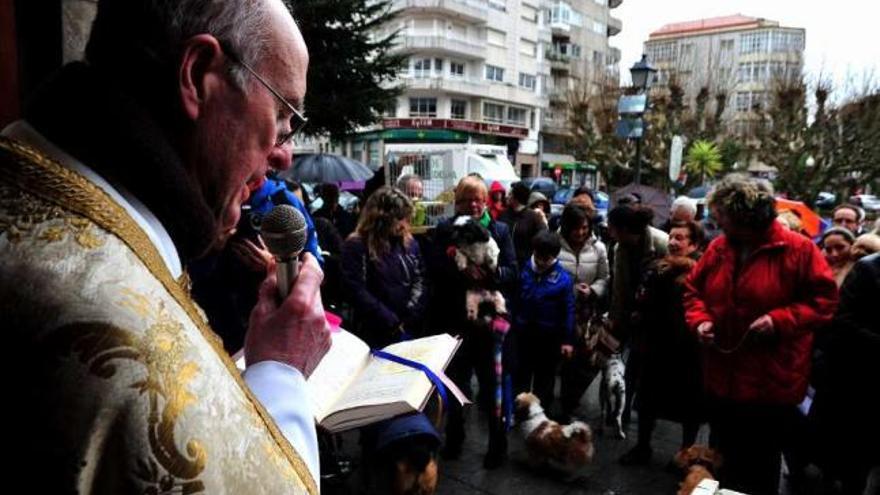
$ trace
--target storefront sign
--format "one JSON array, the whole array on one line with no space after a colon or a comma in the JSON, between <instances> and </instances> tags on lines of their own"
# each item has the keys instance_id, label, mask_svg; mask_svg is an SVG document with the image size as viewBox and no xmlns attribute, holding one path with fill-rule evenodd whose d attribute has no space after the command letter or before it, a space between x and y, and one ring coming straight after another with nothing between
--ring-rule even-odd
<instances>
[{"instance_id":1,"label":"storefront sign","mask_svg":"<svg viewBox=\"0 0 880 495\"><path fill-rule=\"evenodd\" d=\"M513 126L480 122L462 120L427 118L407 118L405 119L383 119L383 127L386 129L397 129L401 128L420 129L446 129L509 137L524 138L528 137L528 128Z\"/></svg>"}]
</instances>

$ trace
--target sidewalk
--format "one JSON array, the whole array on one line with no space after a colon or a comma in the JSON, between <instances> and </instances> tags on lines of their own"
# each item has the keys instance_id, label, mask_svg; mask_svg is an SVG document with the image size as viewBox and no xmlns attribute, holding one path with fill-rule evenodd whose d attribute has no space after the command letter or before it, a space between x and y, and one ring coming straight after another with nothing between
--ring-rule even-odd
<instances>
[{"instance_id":1,"label":"sidewalk","mask_svg":"<svg viewBox=\"0 0 880 495\"><path fill-rule=\"evenodd\" d=\"M654 437L654 458L648 466L622 467L616 460L634 445L636 432L635 420L627 429L627 439L621 440L615 437L609 428L606 435L599 433L598 379L586 394L577 413L593 427L596 453L593 463L566 479L562 479L561 473L537 472L528 466L520 433L515 429L510 432L509 460L504 466L492 471L483 470L482 463L488 434L476 408L472 406L467 414L467 437L461 458L454 461L440 460L440 480L437 494L534 494L549 495L562 494L617 495L627 494L642 495L672 494L677 490L679 478L665 470L665 466L679 447L681 429L673 423L659 421ZM699 439L705 440L705 430Z\"/></svg>"}]
</instances>

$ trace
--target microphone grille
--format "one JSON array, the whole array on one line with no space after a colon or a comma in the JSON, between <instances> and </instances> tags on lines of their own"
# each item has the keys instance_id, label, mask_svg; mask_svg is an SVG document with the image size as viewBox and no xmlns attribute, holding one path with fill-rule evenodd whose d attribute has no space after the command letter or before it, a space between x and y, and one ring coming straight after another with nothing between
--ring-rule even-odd
<instances>
[{"instance_id":1,"label":"microphone grille","mask_svg":"<svg viewBox=\"0 0 880 495\"><path fill-rule=\"evenodd\" d=\"M277 258L285 258L298 255L304 248L306 241L306 223L303 214L292 206L284 204L275 206L263 219L261 224L260 233L269 251Z\"/></svg>"}]
</instances>

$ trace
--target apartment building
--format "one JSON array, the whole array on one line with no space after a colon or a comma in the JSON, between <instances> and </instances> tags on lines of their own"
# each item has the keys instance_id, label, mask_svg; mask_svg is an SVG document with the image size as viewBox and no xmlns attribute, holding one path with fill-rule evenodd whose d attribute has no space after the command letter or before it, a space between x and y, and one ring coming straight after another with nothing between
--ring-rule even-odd
<instances>
[{"instance_id":1,"label":"apartment building","mask_svg":"<svg viewBox=\"0 0 880 495\"><path fill-rule=\"evenodd\" d=\"M350 156L373 165L381 164L383 144L402 143L460 143L505 145L512 162L527 173L538 169L538 135L543 112L547 105L546 91L543 87L550 72L543 53L550 42L549 30L542 28L542 0L393 0L392 7L399 15L378 34L399 33L397 49L409 54L408 63L399 76L406 90L398 99L396 108L386 114L379 125L357 135L351 143Z\"/></svg>"},{"instance_id":2,"label":"apartment building","mask_svg":"<svg viewBox=\"0 0 880 495\"><path fill-rule=\"evenodd\" d=\"M766 104L769 92L777 80L797 78L802 74L805 33L804 28L784 27L777 21L740 15L729 16L668 24L650 34L644 48L649 60L659 70L655 87L664 87L674 76L685 88L686 94L692 98L700 87L707 86L713 91L724 90L729 96L723 118L733 122L734 130L746 132L754 120L753 108Z\"/></svg>"},{"instance_id":3,"label":"apartment building","mask_svg":"<svg viewBox=\"0 0 880 495\"><path fill-rule=\"evenodd\" d=\"M557 0L549 3L546 17L551 33L551 42L546 54L550 67L550 78L547 85L549 103L542 126L542 174L558 177L561 182L573 184L590 183L595 184L589 177L594 175L595 167L589 164L577 162L568 152L566 141L570 134L568 107L574 94L584 95L597 93L605 85L617 86L619 82L620 49L609 45L609 39L621 32L622 22L610 14L611 10L619 6L623 0Z\"/></svg>"}]
</instances>

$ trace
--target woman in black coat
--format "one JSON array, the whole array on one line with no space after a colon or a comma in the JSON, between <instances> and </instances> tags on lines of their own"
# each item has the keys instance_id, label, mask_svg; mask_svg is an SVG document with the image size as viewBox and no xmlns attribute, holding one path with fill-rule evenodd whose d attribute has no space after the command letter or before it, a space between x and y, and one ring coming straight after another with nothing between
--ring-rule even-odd
<instances>
[{"instance_id":1,"label":"woman in black coat","mask_svg":"<svg viewBox=\"0 0 880 495\"><path fill-rule=\"evenodd\" d=\"M658 417L682 423L682 448L692 445L695 441L704 413L698 343L686 326L683 305L684 280L698 260L703 234L701 227L693 221L673 223L670 230L667 256L651 263L637 292L634 322L643 336L641 353L644 357L644 365L635 402L639 412L638 444L620 459L622 464L646 464L652 455L651 438Z\"/></svg>"}]
</instances>

